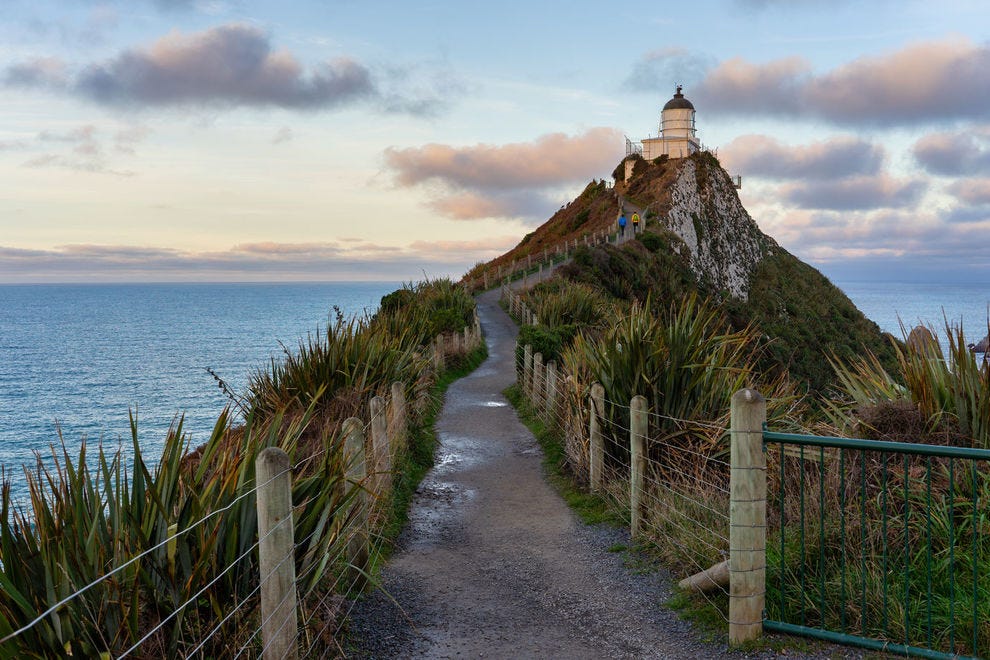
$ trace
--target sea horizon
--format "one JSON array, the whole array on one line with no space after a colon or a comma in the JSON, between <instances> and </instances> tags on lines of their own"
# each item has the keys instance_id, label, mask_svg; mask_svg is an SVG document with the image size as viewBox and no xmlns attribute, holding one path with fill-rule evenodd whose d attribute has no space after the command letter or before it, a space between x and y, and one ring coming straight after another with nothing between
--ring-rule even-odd
<instances>
[{"instance_id":1,"label":"sea horizon","mask_svg":"<svg viewBox=\"0 0 990 660\"><path fill-rule=\"evenodd\" d=\"M251 374L332 321L336 304L346 316L374 313L383 295L403 286L404 282L366 280L323 282L93 282L0 284L0 303L6 311L0 318L0 462L9 477L22 482L20 465L34 465L35 452L48 453L60 430L71 456L83 440L121 446L125 453L129 444L128 411L137 411L140 445L155 459L169 426L181 416L192 447L204 441L228 401L206 368L213 369L237 394L244 391ZM885 331L901 338L899 319L909 328L920 321L936 330L942 339L943 316L963 323L969 341L979 341L986 333L988 299L985 286L970 283L953 285L832 280L864 314Z\"/></svg>"}]
</instances>

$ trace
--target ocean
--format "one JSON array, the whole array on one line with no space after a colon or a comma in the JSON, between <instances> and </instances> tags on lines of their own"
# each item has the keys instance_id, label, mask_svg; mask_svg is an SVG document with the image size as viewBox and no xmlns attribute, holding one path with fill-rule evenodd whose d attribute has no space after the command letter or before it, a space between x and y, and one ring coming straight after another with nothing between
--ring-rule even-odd
<instances>
[{"instance_id":1,"label":"ocean","mask_svg":"<svg viewBox=\"0 0 990 660\"><path fill-rule=\"evenodd\" d=\"M328 325L334 304L347 316L375 311L382 296L402 286L400 282L357 282L353 283L248 284L0 285L0 463L17 499L25 495L22 465L34 465L36 452L48 458L60 431L71 454L78 452L81 439L113 448L130 446L129 410L137 415L140 445L149 459L157 459L169 426L181 413L192 447L207 439L218 416L228 402L207 369L211 369L236 392L244 392L251 374L282 354L282 345L293 351L302 337Z\"/></svg>"},{"instance_id":2,"label":"ocean","mask_svg":"<svg viewBox=\"0 0 990 660\"><path fill-rule=\"evenodd\" d=\"M194 447L205 440L227 400L206 368L211 368L237 392L243 392L251 373L282 353L281 344L293 350L301 338L326 326L335 304L348 316L376 310L381 296L401 286L398 282L367 283L265 284L0 285L0 465L12 481L15 496L23 495L22 465L34 465L36 451L47 457L60 432L71 452L77 452L82 438L114 448L130 444L128 410L137 414L140 444L150 459L156 458L168 428L179 414L185 414L184 426ZM922 322L941 332L944 317L964 324L971 342L985 336L990 290L985 285L883 284L864 282L836 282L855 304L884 330L901 337L899 318L909 327Z\"/></svg>"}]
</instances>

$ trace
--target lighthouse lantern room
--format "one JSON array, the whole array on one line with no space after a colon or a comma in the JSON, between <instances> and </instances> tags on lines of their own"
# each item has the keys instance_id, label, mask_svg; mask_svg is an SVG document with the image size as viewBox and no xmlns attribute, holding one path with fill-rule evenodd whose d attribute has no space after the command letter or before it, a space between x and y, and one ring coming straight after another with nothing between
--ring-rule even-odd
<instances>
[{"instance_id":1,"label":"lighthouse lantern room","mask_svg":"<svg viewBox=\"0 0 990 660\"><path fill-rule=\"evenodd\" d=\"M701 146L696 134L695 117L695 107L683 94L681 85L677 85L674 96L666 103L662 110L659 131L659 137L642 139L642 154L645 159L650 160L665 155L672 159L686 157L699 150Z\"/></svg>"}]
</instances>

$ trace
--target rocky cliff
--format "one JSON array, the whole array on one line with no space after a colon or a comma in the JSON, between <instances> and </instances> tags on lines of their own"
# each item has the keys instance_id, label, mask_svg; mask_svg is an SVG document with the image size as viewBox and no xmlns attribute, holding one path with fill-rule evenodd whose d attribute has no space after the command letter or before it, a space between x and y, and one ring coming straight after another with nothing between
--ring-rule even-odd
<instances>
[{"instance_id":1,"label":"rocky cliff","mask_svg":"<svg viewBox=\"0 0 990 660\"><path fill-rule=\"evenodd\" d=\"M847 358L868 348L886 362L892 361L892 348L875 323L866 318L844 294L815 269L797 259L760 230L741 203L730 177L710 152L701 152L684 159L645 161L635 156L627 181L625 160L616 168L614 189L599 181L590 183L580 196L564 207L511 251L487 264L479 264L467 277L479 277L487 270L492 282L499 266L524 262L528 254L534 261L546 250L552 253L555 245L614 229L618 209L636 210L646 217L645 230L634 240L579 249L571 262L557 270L559 278L590 285L619 300L670 301L695 292L720 305L734 327L756 326L765 338L764 362L766 367L782 369L814 390L827 387L833 379L829 356Z\"/></svg>"}]
</instances>

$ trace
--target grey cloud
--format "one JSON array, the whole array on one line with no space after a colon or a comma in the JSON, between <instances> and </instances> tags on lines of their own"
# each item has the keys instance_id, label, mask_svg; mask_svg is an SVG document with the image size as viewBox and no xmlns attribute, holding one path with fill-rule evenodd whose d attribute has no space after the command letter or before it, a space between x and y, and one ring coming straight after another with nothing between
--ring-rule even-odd
<instances>
[{"instance_id":1,"label":"grey cloud","mask_svg":"<svg viewBox=\"0 0 990 660\"><path fill-rule=\"evenodd\" d=\"M878 176L861 176L819 183L802 183L788 184L781 189L786 200L802 208L842 210L862 210L886 208L901 208L915 203L926 189L926 184L918 180L899 181L882 175Z\"/></svg>"},{"instance_id":2,"label":"grey cloud","mask_svg":"<svg viewBox=\"0 0 990 660\"><path fill-rule=\"evenodd\" d=\"M190 35L172 33L147 47L129 49L106 61L89 64L73 75L66 75L65 66L53 61L36 61L8 66L1 78L8 85L55 88L105 105L126 107L181 106L229 107L235 106L279 107L298 110L328 110L365 101L382 111L435 117L457 93L456 79L448 74L438 74L424 83L423 76L377 74L353 58L341 57L307 69L288 51L274 49L268 34L249 24L228 24Z\"/></svg>"},{"instance_id":3,"label":"grey cloud","mask_svg":"<svg viewBox=\"0 0 990 660\"><path fill-rule=\"evenodd\" d=\"M253 26L228 24L191 37L173 36L161 40L150 49L127 51L107 63L87 66L76 82L76 89L103 104L180 105L184 104L229 105L233 104L270 105L292 108L332 107L373 93L370 72L357 62L343 58L326 63L307 76L297 61L287 52L273 52L267 36Z\"/></svg>"},{"instance_id":4,"label":"grey cloud","mask_svg":"<svg viewBox=\"0 0 990 660\"><path fill-rule=\"evenodd\" d=\"M56 58L38 58L13 65L7 67L0 78L5 85L15 87L31 87L62 88L67 82L66 67L64 63Z\"/></svg>"},{"instance_id":5,"label":"grey cloud","mask_svg":"<svg viewBox=\"0 0 990 660\"><path fill-rule=\"evenodd\" d=\"M768 136L758 135L744 135L719 149L719 156L729 169L744 175L777 179L797 179L830 180L856 175L872 175L880 172L885 158L885 151L882 146L854 137L838 137L801 146L787 146Z\"/></svg>"},{"instance_id":6,"label":"grey cloud","mask_svg":"<svg viewBox=\"0 0 990 660\"><path fill-rule=\"evenodd\" d=\"M691 98L708 113L800 116L825 119L837 124L858 125L914 124L940 119L981 119L990 117L990 46L958 38L915 43L887 55L863 57L821 74L812 73L806 62L793 57L755 65L740 58L721 62L691 93Z\"/></svg>"},{"instance_id":7,"label":"grey cloud","mask_svg":"<svg viewBox=\"0 0 990 660\"><path fill-rule=\"evenodd\" d=\"M946 216L947 221L954 224L985 223L990 222L990 204L984 204L975 206L959 206L952 209Z\"/></svg>"},{"instance_id":8,"label":"grey cloud","mask_svg":"<svg viewBox=\"0 0 990 660\"><path fill-rule=\"evenodd\" d=\"M939 133L928 135L918 140L912 148L912 153L916 161L930 173L951 176L990 173L990 133L969 130L955 133Z\"/></svg>"}]
</instances>

